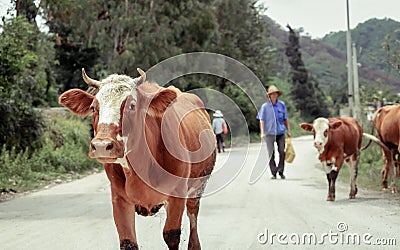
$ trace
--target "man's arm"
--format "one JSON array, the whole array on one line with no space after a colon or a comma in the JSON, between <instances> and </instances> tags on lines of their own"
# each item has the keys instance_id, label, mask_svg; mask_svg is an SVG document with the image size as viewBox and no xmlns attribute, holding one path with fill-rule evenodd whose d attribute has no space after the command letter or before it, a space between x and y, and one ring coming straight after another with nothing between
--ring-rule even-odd
<instances>
[{"instance_id":1,"label":"man's arm","mask_svg":"<svg viewBox=\"0 0 400 250\"><path fill-rule=\"evenodd\" d=\"M265 137L264 128L264 121L262 120L260 120L260 134L261 138Z\"/></svg>"},{"instance_id":2,"label":"man's arm","mask_svg":"<svg viewBox=\"0 0 400 250\"><path fill-rule=\"evenodd\" d=\"M289 120L287 119L285 119L284 122L287 132L287 136L290 137L291 137L290 127Z\"/></svg>"}]
</instances>

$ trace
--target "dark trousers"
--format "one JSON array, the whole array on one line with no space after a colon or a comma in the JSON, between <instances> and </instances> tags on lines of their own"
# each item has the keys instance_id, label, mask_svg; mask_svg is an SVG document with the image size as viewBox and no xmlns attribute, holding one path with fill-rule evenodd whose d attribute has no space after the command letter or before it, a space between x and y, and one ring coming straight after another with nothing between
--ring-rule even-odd
<instances>
[{"instance_id":1,"label":"dark trousers","mask_svg":"<svg viewBox=\"0 0 400 250\"><path fill-rule=\"evenodd\" d=\"M284 171L285 147L285 135L266 135L266 144L268 152L269 157L270 156L269 166L270 166L271 173L274 177L278 172L281 176L282 175ZM275 141L277 144L277 148L279 155L279 161L278 166L276 165L275 158L275 151L274 147Z\"/></svg>"},{"instance_id":2,"label":"dark trousers","mask_svg":"<svg viewBox=\"0 0 400 250\"><path fill-rule=\"evenodd\" d=\"M222 133L220 134L216 134L217 146L219 154L221 151L221 147L223 152L224 152L225 147L224 138L224 134Z\"/></svg>"}]
</instances>

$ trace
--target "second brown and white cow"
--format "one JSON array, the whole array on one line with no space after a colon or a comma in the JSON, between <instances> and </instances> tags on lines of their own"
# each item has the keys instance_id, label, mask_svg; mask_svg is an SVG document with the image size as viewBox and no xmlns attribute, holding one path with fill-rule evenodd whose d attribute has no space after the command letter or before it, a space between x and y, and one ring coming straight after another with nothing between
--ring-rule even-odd
<instances>
[{"instance_id":1,"label":"second brown and white cow","mask_svg":"<svg viewBox=\"0 0 400 250\"><path fill-rule=\"evenodd\" d=\"M388 105L380 108L375 112L373 120L373 125L372 129L376 128L378 139L388 147L388 150L383 149L382 151L384 160L384 165L381 172L382 176L382 187L385 191L388 187L388 180L387 182L388 175L390 175L391 181L391 189L393 193L397 193L397 188L395 182L395 166L397 166L397 175L400 176L400 168L396 156L398 156L400 151L400 105ZM373 129L370 133L373 134Z\"/></svg>"},{"instance_id":2,"label":"second brown and white cow","mask_svg":"<svg viewBox=\"0 0 400 250\"><path fill-rule=\"evenodd\" d=\"M124 75L111 75L101 81L90 79L82 69L83 78L87 84L95 88L94 95L79 89L68 90L60 96L59 103L78 115L93 115L93 126L96 134L89 146L89 157L94 158L103 164L108 178L110 180L114 220L118 231L121 249L138 249L135 224L135 212L143 216L154 215L163 206L166 210L166 220L163 231L163 238L169 249L179 249L182 218L185 207L190 224L188 249L201 249L197 229L197 220L201 197L216 160L216 142L213 134L209 116L200 98L193 94L183 93L174 87L163 88L156 84L145 81L146 75L140 69L141 77L134 79Z\"/></svg>"},{"instance_id":3,"label":"second brown and white cow","mask_svg":"<svg viewBox=\"0 0 400 250\"><path fill-rule=\"evenodd\" d=\"M344 118L318 118L314 120L313 124L305 123L301 123L300 126L303 130L312 131L314 136L314 147L319 151L319 158L326 173L329 185L327 201L335 201L335 183L339 172L344 162L348 163L350 170L350 191L349 198L354 199L357 193L357 186L356 182L358 170L358 164L360 155L363 132L362 128L358 121L353 118L346 117Z\"/></svg>"}]
</instances>

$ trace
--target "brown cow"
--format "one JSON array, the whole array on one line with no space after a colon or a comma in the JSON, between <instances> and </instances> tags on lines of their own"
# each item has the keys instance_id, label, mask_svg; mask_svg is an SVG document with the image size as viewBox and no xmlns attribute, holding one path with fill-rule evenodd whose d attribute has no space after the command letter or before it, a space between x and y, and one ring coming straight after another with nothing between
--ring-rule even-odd
<instances>
[{"instance_id":1,"label":"brown cow","mask_svg":"<svg viewBox=\"0 0 400 250\"><path fill-rule=\"evenodd\" d=\"M76 114L83 115L93 114L93 124L96 135L91 142L89 150L89 158L95 158L103 164L107 175L111 183L113 214L119 237L121 249L138 249L135 228L135 211L142 216L154 215L161 207L165 207L167 214L166 222L163 231L164 240L170 249L179 249L182 216L186 205L190 226L188 249L201 249L197 231L197 219L201 197L207 180L213 169L216 155L216 144L209 118L202 101L196 95L184 93L173 87L163 88L153 83L145 82L145 73L138 68L141 77L135 79L120 75L112 75L101 81L90 79L82 69L82 74L86 83L97 88L97 94L93 95L75 88L60 95L59 102Z\"/></svg>"},{"instance_id":2,"label":"brown cow","mask_svg":"<svg viewBox=\"0 0 400 250\"><path fill-rule=\"evenodd\" d=\"M385 144L388 148L388 150L382 150L384 161L384 165L381 172L382 176L382 187L385 191L388 187L388 183L387 178L389 173L391 177L391 189L393 193L397 192L395 181L394 166L396 165L398 167L397 172L399 177L400 168L398 165L398 161L396 158L400 151L400 105L391 105L389 106L385 106L380 108L375 112L373 120L373 124L371 135L376 127L377 136L381 142Z\"/></svg>"},{"instance_id":3,"label":"brown cow","mask_svg":"<svg viewBox=\"0 0 400 250\"><path fill-rule=\"evenodd\" d=\"M358 170L358 165L363 132L361 125L353 118L346 117L348 118L318 118L314 120L313 124L305 123L301 123L300 126L303 130L312 131L314 136L314 147L319 151L319 158L326 173L329 185L327 201L335 201L335 182L338 174L344 162L348 163L350 170L350 191L349 198L354 199L357 193L357 188L356 181Z\"/></svg>"}]
</instances>

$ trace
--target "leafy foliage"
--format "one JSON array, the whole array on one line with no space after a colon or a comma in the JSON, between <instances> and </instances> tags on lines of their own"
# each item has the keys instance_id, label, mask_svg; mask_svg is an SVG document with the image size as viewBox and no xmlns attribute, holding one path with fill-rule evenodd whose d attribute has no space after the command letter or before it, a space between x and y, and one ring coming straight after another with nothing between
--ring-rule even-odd
<instances>
[{"instance_id":1,"label":"leafy foliage","mask_svg":"<svg viewBox=\"0 0 400 250\"><path fill-rule=\"evenodd\" d=\"M14 147L8 150L4 144L0 152L0 190L24 190L38 187L55 178L59 178L60 175L73 172L82 173L91 169L101 167L101 165L94 160L88 159L87 154L88 147L90 140L90 122L68 114L67 118L58 115L46 123L47 131L43 134L42 139L44 142L43 147L37 149L30 154L27 150L23 151L18 150Z\"/></svg>"},{"instance_id":2,"label":"leafy foliage","mask_svg":"<svg viewBox=\"0 0 400 250\"><path fill-rule=\"evenodd\" d=\"M45 39L38 31L35 25L29 22L23 17L18 17L13 19L7 20L3 27L2 39L0 41L0 48L1 52L0 59L0 113L2 114L0 118L0 144L7 144L9 148L14 145L17 149L31 148L42 132L41 127L41 119L33 110L34 106L42 105L47 102L43 95L46 91L46 83L45 64L42 64L45 58L40 56L45 43Z\"/></svg>"}]
</instances>

